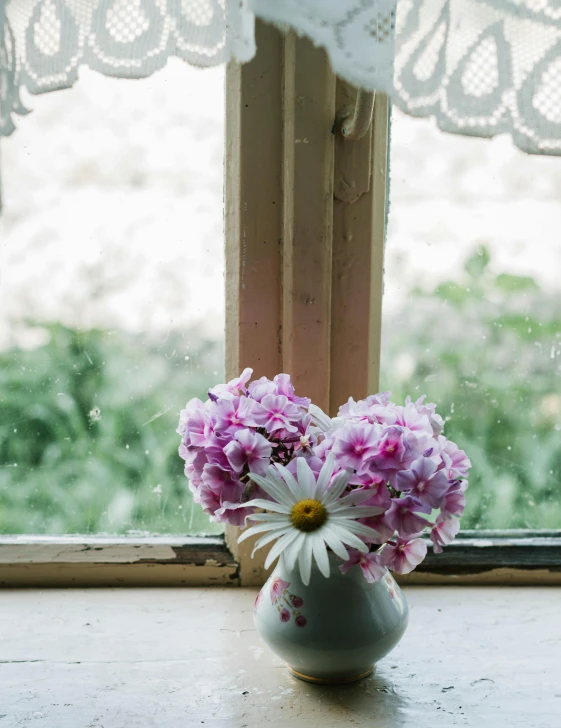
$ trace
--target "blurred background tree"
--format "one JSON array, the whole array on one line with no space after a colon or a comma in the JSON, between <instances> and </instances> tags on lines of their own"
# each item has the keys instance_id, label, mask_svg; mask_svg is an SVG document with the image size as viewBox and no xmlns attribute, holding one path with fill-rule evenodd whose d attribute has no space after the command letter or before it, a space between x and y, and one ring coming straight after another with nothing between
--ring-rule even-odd
<instances>
[{"instance_id":1,"label":"blurred background tree","mask_svg":"<svg viewBox=\"0 0 561 728\"><path fill-rule=\"evenodd\" d=\"M446 420L446 434L468 452L473 464L465 516L462 522L463 528L559 528L561 524L560 480L561 472L561 295L544 292L533 277L491 272L489 249L480 245L464 262L463 273L426 291L417 286L410 291L408 305L385 320L382 373L382 387L392 390L398 400L409 394L415 397L425 393Z\"/></svg>"},{"instance_id":2,"label":"blurred background tree","mask_svg":"<svg viewBox=\"0 0 561 728\"><path fill-rule=\"evenodd\" d=\"M167 533L207 533L221 529L193 505L178 456L176 428L179 409L193 396L204 397L209 385L223 378L224 285L223 197L224 69L196 69L174 58L161 71L138 83L107 78L85 68L73 89L23 100L34 112L19 120L16 134L2 141L3 208L0 228L0 533L123 533L136 530ZM426 392L447 419L447 434L468 452L474 463L464 528L561 527L560 487L561 395L560 286L561 165L558 158L522 155L506 137L484 140L441 133L430 119L413 119L392 110L390 209L385 267L382 387L392 389L396 400Z\"/></svg>"},{"instance_id":3,"label":"blurred background tree","mask_svg":"<svg viewBox=\"0 0 561 728\"><path fill-rule=\"evenodd\" d=\"M177 453L178 437L175 432L179 408L192 396L204 397L209 386L222 377L223 345L190 332L187 337L174 332L160 342L118 332L80 331L57 324L42 325L48 343L31 350L11 349L0 353L0 520L3 532L77 533L146 531L176 533L209 533L221 531L192 502ZM561 504L558 498L561 469L561 297L543 292L532 277L490 272L490 252L482 245L465 260L463 275L440 283L432 290L411 289L407 304L385 320L382 383L397 400L426 393L446 420L446 434L467 451L473 462L467 510L461 525L466 528L553 528L561 526ZM192 356L183 355L187 338Z\"/></svg>"},{"instance_id":4,"label":"blurred background tree","mask_svg":"<svg viewBox=\"0 0 561 728\"><path fill-rule=\"evenodd\" d=\"M49 341L32 350L12 349L0 353L0 528L3 533L82 533L143 531L181 533L217 533L223 528L211 522L192 501L183 472L183 462L177 454L179 438L175 432L179 410L191 396L204 396L209 386L222 376L223 345L202 339L192 332L186 337L173 332L162 342L146 343L147 338L98 330L79 331L59 324L40 325ZM195 354L185 356L187 338Z\"/></svg>"}]
</instances>

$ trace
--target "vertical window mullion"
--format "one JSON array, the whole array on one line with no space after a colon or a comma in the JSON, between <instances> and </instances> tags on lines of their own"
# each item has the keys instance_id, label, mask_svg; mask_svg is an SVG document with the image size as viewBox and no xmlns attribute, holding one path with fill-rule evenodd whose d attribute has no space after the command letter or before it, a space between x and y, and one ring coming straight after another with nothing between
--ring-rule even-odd
<instances>
[{"instance_id":1,"label":"vertical window mullion","mask_svg":"<svg viewBox=\"0 0 561 728\"><path fill-rule=\"evenodd\" d=\"M257 55L249 64L228 67L226 103L226 366L229 379L251 366L256 377L271 377L281 371L291 374L298 393L309 397L326 411L333 411L350 396L363 397L377 389L379 368L381 297L386 200L387 98L381 95L376 99L373 126L362 141L344 140L335 127L336 103L342 100L341 89L331 69L325 52L292 32L285 34L258 21L256 27ZM238 528L226 527L226 540L240 566L241 584L261 584L265 577L262 555L251 561L252 543L237 544ZM356 199L348 200L340 189L358 183L363 189ZM348 90L352 103L357 91Z\"/></svg>"}]
</instances>

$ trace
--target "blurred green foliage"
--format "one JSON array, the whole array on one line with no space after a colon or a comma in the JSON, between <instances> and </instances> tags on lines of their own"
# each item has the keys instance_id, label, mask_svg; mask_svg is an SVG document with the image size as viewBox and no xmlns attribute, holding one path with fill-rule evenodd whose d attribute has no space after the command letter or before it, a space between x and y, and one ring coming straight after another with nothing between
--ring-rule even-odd
<instances>
[{"instance_id":1,"label":"blurred green foliage","mask_svg":"<svg viewBox=\"0 0 561 728\"><path fill-rule=\"evenodd\" d=\"M222 378L222 349L218 343L171 334L162 342L147 343L146 337L134 337L124 333L97 330L77 331L56 323L40 326L48 342L34 349L13 348L0 354L0 532L49 534L142 531L172 533L217 533L223 528L211 522L192 501L183 472L183 462L177 455L179 439L176 431L179 409L193 396L204 396L209 385Z\"/></svg>"},{"instance_id":2,"label":"blurred green foliage","mask_svg":"<svg viewBox=\"0 0 561 728\"><path fill-rule=\"evenodd\" d=\"M222 527L211 523L191 498L177 452L178 437L175 432L179 410L191 396L204 396L209 386L223 378L221 345L198 336L173 333L160 342L116 332L96 330L76 331L59 324L37 325L47 341L32 349L14 347L0 354L0 531L6 533L124 533L132 531L171 533L217 533ZM473 464L466 514L461 524L466 528L561 528L561 296L542 290L532 277L495 272L488 250L482 246L467 259L461 276L426 289L414 287L404 309L384 319L382 386L392 390L395 401L425 393L446 420L446 434L468 452Z\"/></svg>"},{"instance_id":3,"label":"blurred green foliage","mask_svg":"<svg viewBox=\"0 0 561 728\"><path fill-rule=\"evenodd\" d=\"M494 272L489 251L482 245L466 260L462 274L428 289L418 287L411 291L408 305L394 317L384 320L382 387L392 390L394 399L401 399L407 394L417 397L425 393L446 420L445 434L467 452L473 462L465 516L461 523L463 528L561 528L561 295L544 291L532 277Z\"/></svg>"}]
</instances>

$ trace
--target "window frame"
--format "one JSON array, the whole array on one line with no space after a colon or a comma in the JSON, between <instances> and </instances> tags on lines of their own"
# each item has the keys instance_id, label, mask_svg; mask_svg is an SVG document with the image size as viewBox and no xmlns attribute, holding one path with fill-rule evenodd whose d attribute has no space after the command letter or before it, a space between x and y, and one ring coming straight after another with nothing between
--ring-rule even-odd
<instances>
[{"instance_id":1,"label":"window frame","mask_svg":"<svg viewBox=\"0 0 561 728\"><path fill-rule=\"evenodd\" d=\"M215 537L150 536L144 537L80 536L51 537L46 536L5 536L0 541L0 588L21 587L210 586L261 586L267 576L261 562L251 561L249 549L239 552L227 544L227 538ZM460 531L454 542L440 554L434 554L430 549L425 561L410 574L396 577L400 585L561 585L561 531Z\"/></svg>"},{"instance_id":2,"label":"window frame","mask_svg":"<svg viewBox=\"0 0 561 728\"><path fill-rule=\"evenodd\" d=\"M356 99L356 89L334 77L325 53L307 40L256 21L257 55L247 65L229 64L226 76L225 228L226 275L226 372L229 379L249 365L258 377L290 370L298 388L331 414L350 395L359 399L378 389L380 357L384 250L388 195L389 100L385 94L376 94L372 124L367 134L359 140L345 140L337 127ZM262 553L251 559L252 542L237 543L238 528L227 526L223 537L162 536L130 537L94 536L17 536L0 538L0 586L259 586L267 577ZM460 531L458 538L439 556L430 551L425 561L411 574L397 579L403 584L561 583L561 531Z\"/></svg>"}]
</instances>

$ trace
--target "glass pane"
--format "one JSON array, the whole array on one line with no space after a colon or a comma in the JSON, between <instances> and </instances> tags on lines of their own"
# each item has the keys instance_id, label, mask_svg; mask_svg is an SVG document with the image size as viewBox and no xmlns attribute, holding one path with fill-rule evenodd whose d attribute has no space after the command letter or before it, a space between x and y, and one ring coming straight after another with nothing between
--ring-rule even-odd
<instances>
[{"instance_id":1,"label":"glass pane","mask_svg":"<svg viewBox=\"0 0 561 728\"><path fill-rule=\"evenodd\" d=\"M430 120L411 119L393 110L391 165L391 205L387 241L382 385L398 396L427 394L447 421L446 432L473 460L463 528L561 528L561 501L558 494L561 471L561 291L559 275L561 268L561 159L525 156L506 138L487 140L457 137L440 132Z\"/></svg>"},{"instance_id":2,"label":"glass pane","mask_svg":"<svg viewBox=\"0 0 561 728\"><path fill-rule=\"evenodd\" d=\"M1 220L0 347L0 530L5 533L125 533L131 531L194 533L221 531L193 504L178 454L177 415L190 397L204 395L209 385L223 378L223 158L224 112L223 69L196 70L177 60L149 79L138 81L111 80L84 69L75 88L27 100L34 112L22 119L14 136L2 141L4 209Z\"/></svg>"}]
</instances>

